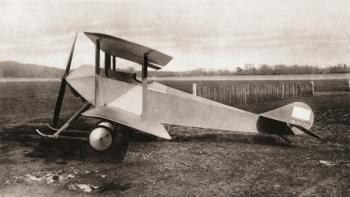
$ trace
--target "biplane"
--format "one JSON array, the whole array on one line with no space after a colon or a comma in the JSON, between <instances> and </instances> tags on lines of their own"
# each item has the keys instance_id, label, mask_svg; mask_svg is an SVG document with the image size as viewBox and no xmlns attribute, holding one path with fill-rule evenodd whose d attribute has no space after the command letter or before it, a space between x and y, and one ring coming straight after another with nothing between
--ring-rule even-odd
<instances>
[{"instance_id":1,"label":"biplane","mask_svg":"<svg viewBox=\"0 0 350 197\"><path fill-rule=\"evenodd\" d=\"M50 129L54 130L54 134L46 134L37 130L40 135L51 138L59 138L81 115L101 120L90 133L87 140L93 149L100 151L104 151L110 148L114 141L113 137L118 125L122 125L165 139L171 139L164 125L177 125L215 129L236 132L256 134L260 133L277 135L290 142L285 136L290 135L306 134L321 139L318 135L310 131L314 121L314 115L312 110L307 104L300 102L295 102L262 114L256 114L239 109L169 87L148 79L148 69L160 69L165 66L171 61L172 57L153 49L106 34L85 32L85 35L95 44L95 68L91 66L82 66L70 71L77 35L75 37L61 83L55 107L52 125L48 125ZM63 125L57 128L62 104L67 84L75 95L81 98L84 103ZM140 81L133 73L124 72L116 68L116 58L121 58L141 65L142 69ZM101 60L100 54L101 50L104 55L104 64L102 69L100 64Z\"/></svg>"}]
</instances>

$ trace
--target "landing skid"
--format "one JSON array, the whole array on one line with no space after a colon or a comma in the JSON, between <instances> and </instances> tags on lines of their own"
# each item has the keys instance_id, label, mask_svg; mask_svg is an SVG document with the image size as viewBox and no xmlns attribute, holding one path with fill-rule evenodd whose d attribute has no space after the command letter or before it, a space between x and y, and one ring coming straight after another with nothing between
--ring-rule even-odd
<instances>
[{"instance_id":1,"label":"landing skid","mask_svg":"<svg viewBox=\"0 0 350 197\"><path fill-rule=\"evenodd\" d=\"M36 129L36 132L41 136L46 138L57 139L65 139L72 140L87 141L87 137L77 137L61 135L54 135L57 133L53 134L46 134L42 132L38 129ZM86 134L87 132L88 131L71 130L66 130L62 132L66 132L73 133Z\"/></svg>"},{"instance_id":2,"label":"landing skid","mask_svg":"<svg viewBox=\"0 0 350 197\"><path fill-rule=\"evenodd\" d=\"M51 138L57 138L57 136L55 137L54 136L53 134L46 134L42 133L39 129L36 129L36 131L40 136L47 137Z\"/></svg>"},{"instance_id":3,"label":"landing skid","mask_svg":"<svg viewBox=\"0 0 350 197\"><path fill-rule=\"evenodd\" d=\"M79 118L80 114L88 109L92 104L90 103L85 103L79 110L75 112L65 124L58 129L54 128L47 124L48 128L56 132L53 134L45 134L40 131L41 130L36 129L36 132L40 135L44 137L54 138L58 138L60 134L61 133L65 131L71 124Z\"/></svg>"},{"instance_id":4,"label":"landing skid","mask_svg":"<svg viewBox=\"0 0 350 197\"><path fill-rule=\"evenodd\" d=\"M45 125L50 129L54 131L58 131L60 129L56 128L55 128L48 124Z\"/></svg>"}]
</instances>

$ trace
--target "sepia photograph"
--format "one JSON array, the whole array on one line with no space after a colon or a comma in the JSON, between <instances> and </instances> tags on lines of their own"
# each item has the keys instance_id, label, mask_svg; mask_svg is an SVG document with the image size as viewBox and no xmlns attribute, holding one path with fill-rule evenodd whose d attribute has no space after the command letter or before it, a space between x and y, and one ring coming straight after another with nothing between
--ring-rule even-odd
<instances>
[{"instance_id":1,"label":"sepia photograph","mask_svg":"<svg viewBox=\"0 0 350 197\"><path fill-rule=\"evenodd\" d=\"M0 197L131 196L239 196L346 197L350 195L350 1L344 0L112 0L0 0Z\"/></svg>"}]
</instances>

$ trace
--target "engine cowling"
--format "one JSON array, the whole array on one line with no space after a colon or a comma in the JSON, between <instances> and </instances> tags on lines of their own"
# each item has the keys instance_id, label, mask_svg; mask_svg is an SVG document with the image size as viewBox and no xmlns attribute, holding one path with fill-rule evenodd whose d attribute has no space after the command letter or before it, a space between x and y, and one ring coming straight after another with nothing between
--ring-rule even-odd
<instances>
[{"instance_id":1,"label":"engine cowling","mask_svg":"<svg viewBox=\"0 0 350 197\"><path fill-rule=\"evenodd\" d=\"M114 129L114 125L108 122L102 122L98 124L96 128L91 131L89 137L89 143L92 148L98 151L103 151L108 149L112 145L113 141L113 137L112 133Z\"/></svg>"}]
</instances>

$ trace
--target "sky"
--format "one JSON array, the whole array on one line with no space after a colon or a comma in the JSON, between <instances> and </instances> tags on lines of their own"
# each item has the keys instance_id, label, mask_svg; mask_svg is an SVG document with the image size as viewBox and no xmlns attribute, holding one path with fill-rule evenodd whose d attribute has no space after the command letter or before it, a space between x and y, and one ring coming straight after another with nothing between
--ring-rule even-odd
<instances>
[{"instance_id":1,"label":"sky","mask_svg":"<svg viewBox=\"0 0 350 197\"><path fill-rule=\"evenodd\" d=\"M234 69L238 66L267 64L271 65L282 64L293 65L293 64L326 66L345 63L350 65L350 0L232 0L228 1L218 0L206 0L184 1L172 0L166 1L162 0L76 1L0 1L0 61L13 60L25 63L31 63L63 68L65 67L75 33L79 31L76 49L73 59L73 68L81 64L94 64L94 46L82 32L86 31L105 33L147 46L163 52L174 58L164 70L180 71L200 68L207 69ZM126 61L117 61L124 66L134 65Z\"/></svg>"}]
</instances>

